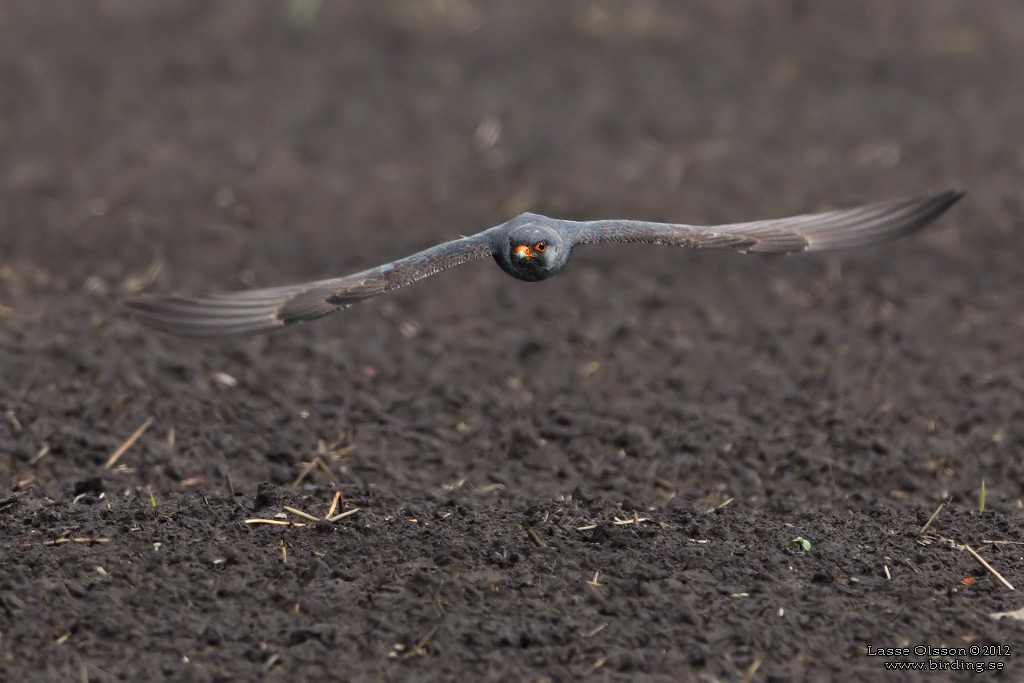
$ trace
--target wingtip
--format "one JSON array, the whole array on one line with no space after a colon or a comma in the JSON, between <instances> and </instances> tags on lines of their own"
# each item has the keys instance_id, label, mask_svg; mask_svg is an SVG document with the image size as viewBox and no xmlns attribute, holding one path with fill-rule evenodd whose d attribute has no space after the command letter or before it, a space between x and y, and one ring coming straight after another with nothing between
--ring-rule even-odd
<instances>
[{"instance_id":1,"label":"wingtip","mask_svg":"<svg viewBox=\"0 0 1024 683\"><path fill-rule=\"evenodd\" d=\"M805 236L808 240L808 251L829 251L859 247L864 247L891 241L914 233L932 223L966 194L957 188L944 191L885 201L832 213L830 222L808 229Z\"/></svg>"},{"instance_id":2,"label":"wingtip","mask_svg":"<svg viewBox=\"0 0 1024 683\"><path fill-rule=\"evenodd\" d=\"M137 297L121 302L122 311L137 323L168 334L199 339L204 338L234 336L270 331L284 325L276 317L273 305L259 302L247 303L234 301L227 297L188 297L174 294Z\"/></svg>"},{"instance_id":3,"label":"wingtip","mask_svg":"<svg viewBox=\"0 0 1024 683\"><path fill-rule=\"evenodd\" d=\"M966 195L966 191L955 188L951 188L941 193L937 196L942 198L947 202L946 206L952 206Z\"/></svg>"},{"instance_id":4,"label":"wingtip","mask_svg":"<svg viewBox=\"0 0 1024 683\"><path fill-rule=\"evenodd\" d=\"M925 200L933 204L933 214L936 218L962 199L966 195L966 191L958 189L950 189L931 196Z\"/></svg>"}]
</instances>

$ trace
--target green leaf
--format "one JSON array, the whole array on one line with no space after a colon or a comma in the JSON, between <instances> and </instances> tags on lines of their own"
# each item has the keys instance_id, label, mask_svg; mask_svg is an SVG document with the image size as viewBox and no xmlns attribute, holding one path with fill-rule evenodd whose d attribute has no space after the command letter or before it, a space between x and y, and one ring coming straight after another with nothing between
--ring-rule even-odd
<instances>
[{"instance_id":1,"label":"green leaf","mask_svg":"<svg viewBox=\"0 0 1024 683\"><path fill-rule=\"evenodd\" d=\"M801 549L805 552L810 552L812 545L810 541L802 537L798 536L788 542L788 547Z\"/></svg>"}]
</instances>

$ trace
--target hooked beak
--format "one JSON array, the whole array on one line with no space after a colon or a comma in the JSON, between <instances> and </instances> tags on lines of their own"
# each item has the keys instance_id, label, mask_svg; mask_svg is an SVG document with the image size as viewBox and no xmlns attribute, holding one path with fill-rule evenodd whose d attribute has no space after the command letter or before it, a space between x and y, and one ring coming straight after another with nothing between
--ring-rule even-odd
<instances>
[{"instance_id":1,"label":"hooked beak","mask_svg":"<svg viewBox=\"0 0 1024 683\"><path fill-rule=\"evenodd\" d=\"M532 260L534 256L532 249L528 246L524 245L520 245L515 248L514 253L517 258L521 260Z\"/></svg>"}]
</instances>

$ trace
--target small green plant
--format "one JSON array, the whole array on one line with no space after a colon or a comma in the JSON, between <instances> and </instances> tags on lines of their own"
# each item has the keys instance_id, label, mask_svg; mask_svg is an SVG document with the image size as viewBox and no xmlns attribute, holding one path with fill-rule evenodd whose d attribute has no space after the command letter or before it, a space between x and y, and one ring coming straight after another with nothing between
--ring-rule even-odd
<instances>
[{"instance_id":1,"label":"small green plant","mask_svg":"<svg viewBox=\"0 0 1024 683\"><path fill-rule=\"evenodd\" d=\"M979 498L979 515L983 514L985 507L986 490L985 485L985 481L982 479Z\"/></svg>"},{"instance_id":2,"label":"small green plant","mask_svg":"<svg viewBox=\"0 0 1024 683\"><path fill-rule=\"evenodd\" d=\"M812 545L810 541L802 537L798 536L788 542L788 547L791 548L800 549L804 552L810 552Z\"/></svg>"}]
</instances>

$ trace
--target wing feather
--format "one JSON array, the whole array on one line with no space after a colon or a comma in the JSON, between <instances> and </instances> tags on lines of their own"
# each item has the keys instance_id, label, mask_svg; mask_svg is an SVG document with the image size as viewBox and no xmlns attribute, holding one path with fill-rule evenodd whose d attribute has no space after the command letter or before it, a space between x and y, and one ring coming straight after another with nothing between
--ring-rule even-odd
<instances>
[{"instance_id":1,"label":"wing feather","mask_svg":"<svg viewBox=\"0 0 1024 683\"><path fill-rule=\"evenodd\" d=\"M287 286L199 296L173 294L142 297L127 301L126 305L134 318L151 327L182 336L205 338L264 332L322 317L361 301L407 285L428 276L463 263L493 255L489 230L476 235L444 243L397 261L359 273L343 277Z\"/></svg>"},{"instance_id":2,"label":"wing feather","mask_svg":"<svg viewBox=\"0 0 1024 683\"><path fill-rule=\"evenodd\" d=\"M956 191L948 191L935 195L891 200L849 209L775 219L715 226L703 226L657 223L627 220L609 220L574 223L578 243L585 244L604 242L631 242L695 248L714 248L769 253L836 250L864 246L889 241L914 232L931 222L959 200L963 193Z\"/></svg>"}]
</instances>

